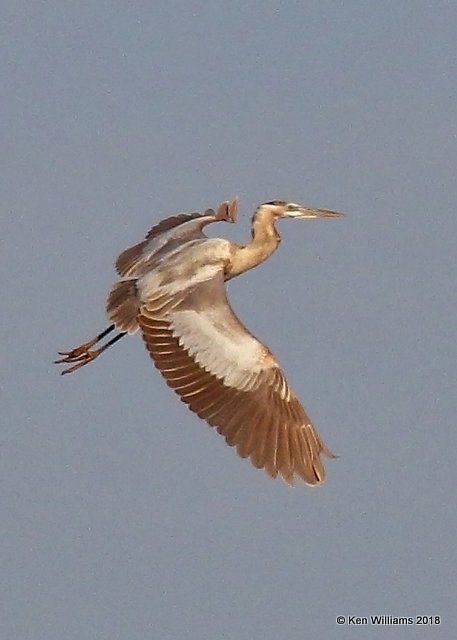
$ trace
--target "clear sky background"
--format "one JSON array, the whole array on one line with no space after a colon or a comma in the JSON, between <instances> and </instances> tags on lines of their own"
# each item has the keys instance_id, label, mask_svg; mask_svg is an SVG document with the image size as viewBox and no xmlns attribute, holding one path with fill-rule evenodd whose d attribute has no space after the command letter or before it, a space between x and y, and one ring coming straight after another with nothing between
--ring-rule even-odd
<instances>
[{"instance_id":1,"label":"clear sky background","mask_svg":"<svg viewBox=\"0 0 457 640\"><path fill-rule=\"evenodd\" d=\"M456 474L457 6L454 2L329 2L21 2L2 2L1 109L1 303L0 560L1 564L0 637L9 640L261 639L355 638L355 628L335 624L336 615L443 616L440 629L409 628L408 638L455 637L457 591L456 518ZM214 225L210 232L242 242L249 238L249 220L255 205L271 199L286 199L347 212L344 220L281 222L281 249L265 264L228 285L232 304L243 322L272 349L328 446L341 457L327 463L328 477L323 488L287 487L245 462L173 395L155 370L138 336L123 340L97 362L65 379L52 363L58 349L71 348L105 327L104 300L115 275L111 263L122 249L140 240L155 222L175 212L205 208L237 195L242 210L237 226ZM405 630L367 627L363 638L405 637Z\"/></svg>"}]
</instances>

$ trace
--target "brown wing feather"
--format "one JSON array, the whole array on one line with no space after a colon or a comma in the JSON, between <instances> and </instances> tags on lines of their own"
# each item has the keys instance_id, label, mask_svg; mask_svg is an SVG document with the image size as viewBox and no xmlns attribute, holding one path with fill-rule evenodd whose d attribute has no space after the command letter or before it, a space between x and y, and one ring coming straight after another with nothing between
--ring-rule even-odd
<instances>
[{"instance_id":1,"label":"brown wing feather","mask_svg":"<svg viewBox=\"0 0 457 640\"><path fill-rule=\"evenodd\" d=\"M179 301L175 301L170 312L162 313L164 299L143 301L138 316L139 323L147 349L167 383L196 414L216 428L230 446L235 446L240 457L249 457L256 467L263 468L274 478L279 474L291 485L297 475L310 485L318 485L324 480L325 472L320 458L322 454L332 456L321 440L298 400L289 388L285 379L276 362L266 348L247 331L235 316L226 298L222 274L216 278L202 283L188 291L180 292ZM212 364L211 344L217 358L216 337L203 334L209 327L208 317L223 339L232 340L233 332L238 331L240 342L255 341L251 353L263 354L259 359L254 381L242 371L233 373L234 362L227 362L227 375L214 372L214 368L226 365ZM231 343L221 347L222 351L233 348ZM240 387L233 382L239 373ZM178 327L185 327L180 335ZM207 318L203 317L207 306ZM192 317L196 323L192 327ZM240 351L240 361L244 357Z\"/></svg>"},{"instance_id":2,"label":"brown wing feather","mask_svg":"<svg viewBox=\"0 0 457 640\"><path fill-rule=\"evenodd\" d=\"M122 280L114 284L109 294L106 306L106 311L109 319L116 327L119 331L131 333L135 333L138 328L138 323L137 318L139 307L139 300L135 278L131 280Z\"/></svg>"},{"instance_id":3,"label":"brown wing feather","mask_svg":"<svg viewBox=\"0 0 457 640\"><path fill-rule=\"evenodd\" d=\"M150 242L152 240L160 235L189 221L203 218L207 214L196 213L180 214L167 218L163 220L151 228L144 240L125 250L119 255L115 263L116 269L120 276L135 275L131 273L137 262L143 257L144 251ZM208 210L209 216L214 215L213 210ZM201 233L201 228L197 226L197 233Z\"/></svg>"},{"instance_id":4,"label":"brown wing feather","mask_svg":"<svg viewBox=\"0 0 457 640\"><path fill-rule=\"evenodd\" d=\"M199 212L187 213L182 213L165 219L160 222L151 228L149 232L147 233L146 238L148 240L152 239L163 233L172 229L186 222L197 218L201 218L207 215L213 216L215 212L211 209L209 209L203 214Z\"/></svg>"},{"instance_id":5,"label":"brown wing feather","mask_svg":"<svg viewBox=\"0 0 457 640\"><path fill-rule=\"evenodd\" d=\"M153 241L163 235L168 233L167 244L175 241L184 242L192 239L205 237L203 233L203 228L213 222L224 221L232 223L236 221L238 205L237 198L230 201L225 201L220 204L216 212L212 209L208 209L203 213L196 212L179 214L166 218L151 228L147 234L144 240L125 250L119 255L115 263L116 270L122 277L140 275L150 268L147 258L148 249L154 246ZM135 269L141 261L141 269ZM176 234L169 233L174 229L176 230Z\"/></svg>"}]
</instances>

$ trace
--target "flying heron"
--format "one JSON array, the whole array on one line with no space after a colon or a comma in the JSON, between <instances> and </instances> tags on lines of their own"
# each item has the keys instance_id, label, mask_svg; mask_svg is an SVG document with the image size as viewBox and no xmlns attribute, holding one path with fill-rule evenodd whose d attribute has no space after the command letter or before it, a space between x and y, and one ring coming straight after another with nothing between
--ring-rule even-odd
<instances>
[{"instance_id":1,"label":"flying heron","mask_svg":"<svg viewBox=\"0 0 457 640\"><path fill-rule=\"evenodd\" d=\"M255 467L262 468L273 477L280 476L290 485L298 475L307 485L320 485L326 473L320 456L335 457L321 439L299 401L289 386L275 358L268 348L253 336L234 313L228 300L224 283L265 261L278 248L280 237L275 225L279 219L337 218L344 214L323 209L307 208L298 204L276 200L259 205L252 219L252 239L247 245L240 245L218 238L208 238L203 232L204 226L217 221L236 222L238 203L237 199L221 203L216 211L209 209L202 213L184 213L165 219L151 229L144 240L121 253L115 264L120 278L111 289L106 307L110 325L93 339L67 352L58 352L63 357L55 362L72 364L62 374L72 373L93 360L125 335L141 331L147 350L167 383L196 414L223 435L228 445L235 446L240 457L249 457ZM93 347L114 330L119 332L99 348Z\"/></svg>"}]
</instances>

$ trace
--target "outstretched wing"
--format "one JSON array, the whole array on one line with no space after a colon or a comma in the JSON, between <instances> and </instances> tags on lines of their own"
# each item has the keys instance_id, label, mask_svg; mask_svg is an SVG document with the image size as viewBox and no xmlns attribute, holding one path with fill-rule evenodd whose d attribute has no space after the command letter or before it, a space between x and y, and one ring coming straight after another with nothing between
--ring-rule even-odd
<instances>
[{"instance_id":1,"label":"outstretched wing","mask_svg":"<svg viewBox=\"0 0 457 640\"><path fill-rule=\"evenodd\" d=\"M168 384L197 415L216 428L230 446L235 446L240 457L249 457L256 468L264 468L273 478L280 474L288 484L293 484L296 474L310 485L320 484L324 479L325 473L320 454L333 457L320 438L297 398L290 389L276 361L269 350L243 326L232 310L226 296L222 269L215 269L208 279L171 295L162 289L156 296L149 292L147 300L142 300L138 320L147 349Z\"/></svg>"},{"instance_id":2,"label":"outstretched wing","mask_svg":"<svg viewBox=\"0 0 457 640\"><path fill-rule=\"evenodd\" d=\"M147 272L151 267L153 259L173 247L193 239L204 238L203 228L210 223L219 221L236 222L238 202L235 198L234 200L221 203L216 212L212 209L208 209L202 214L197 212L191 213L182 213L163 220L150 230L143 241L127 249L120 254L115 263L116 269L120 276L125 278L138 277Z\"/></svg>"}]
</instances>

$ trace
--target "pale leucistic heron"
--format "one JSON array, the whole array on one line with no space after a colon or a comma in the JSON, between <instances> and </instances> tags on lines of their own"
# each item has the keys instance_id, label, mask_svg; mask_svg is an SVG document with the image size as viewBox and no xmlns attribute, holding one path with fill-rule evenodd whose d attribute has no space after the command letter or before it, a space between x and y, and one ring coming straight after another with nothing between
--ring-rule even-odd
<instances>
[{"instance_id":1,"label":"pale leucistic heron","mask_svg":"<svg viewBox=\"0 0 457 640\"><path fill-rule=\"evenodd\" d=\"M202 233L205 226L216 221L236 222L238 200L221 203L217 211L209 209L203 213L184 213L165 219L151 229L144 240L121 253L116 262L119 279L112 288L107 301L107 314L111 324L95 338L68 352L59 352L64 357L55 362L72 364L61 373L71 373L94 359L125 335L141 332L147 349L166 382L194 412L217 430L242 458L249 457L255 467L264 469L273 477L280 475L290 485L298 475L307 485L320 485L326 476L321 456L334 457L321 439L299 401L289 386L275 358L268 348L250 333L234 313L227 298L224 282L264 262L277 248L281 238L274 224L280 219L336 218L343 214L322 209L315 209L284 201L272 201L258 206L252 220L252 240L243 246L220 238L209 238ZM100 348L92 348L116 328L119 333Z\"/></svg>"}]
</instances>

